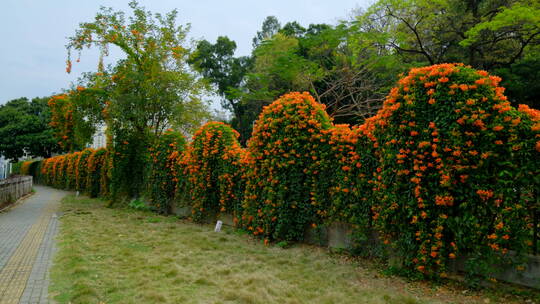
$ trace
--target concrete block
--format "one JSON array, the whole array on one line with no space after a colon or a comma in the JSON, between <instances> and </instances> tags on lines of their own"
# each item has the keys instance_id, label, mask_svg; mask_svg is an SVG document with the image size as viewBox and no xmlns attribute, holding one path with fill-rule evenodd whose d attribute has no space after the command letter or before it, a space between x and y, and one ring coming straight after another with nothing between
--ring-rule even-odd
<instances>
[{"instance_id":1,"label":"concrete block","mask_svg":"<svg viewBox=\"0 0 540 304\"><path fill-rule=\"evenodd\" d=\"M332 224L328 227L328 247L333 248L351 249L353 245L352 238L353 227L349 224L336 222Z\"/></svg>"},{"instance_id":2,"label":"concrete block","mask_svg":"<svg viewBox=\"0 0 540 304\"><path fill-rule=\"evenodd\" d=\"M191 214L191 207L183 207L175 205L173 205L171 209L172 213L177 216L184 217L190 216Z\"/></svg>"},{"instance_id":3,"label":"concrete block","mask_svg":"<svg viewBox=\"0 0 540 304\"><path fill-rule=\"evenodd\" d=\"M232 214L222 213L218 215L217 220L221 220L222 221L224 225L233 226L234 226L233 216Z\"/></svg>"}]
</instances>

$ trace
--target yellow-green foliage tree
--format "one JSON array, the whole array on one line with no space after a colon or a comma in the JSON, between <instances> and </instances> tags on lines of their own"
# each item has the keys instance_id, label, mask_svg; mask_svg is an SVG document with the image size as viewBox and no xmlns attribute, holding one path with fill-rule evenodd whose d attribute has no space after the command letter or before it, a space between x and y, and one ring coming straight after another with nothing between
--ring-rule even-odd
<instances>
[{"instance_id":1,"label":"yellow-green foliage tree","mask_svg":"<svg viewBox=\"0 0 540 304\"><path fill-rule=\"evenodd\" d=\"M185 40L190 27L176 24L177 14L176 10L166 14L154 14L142 7L135 1L131 1L129 5L134 16L127 18L123 12L102 8L93 21L82 23L74 36L69 38L67 70L71 70L71 51L81 52L85 48L96 47L100 49L102 57L107 56L110 46L118 47L125 57L109 68L104 68L101 60L96 73L90 74L81 80L81 88L74 97L74 114L88 113L88 117L100 117L105 122L111 135L110 156L112 164L110 168L112 196L118 201L119 196L138 197L146 189L145 178L148 174L149 160L148 150L169 126L188 131L195 129L201 119L206 116L206 105L202 100L201 95L206 89L206 84L187 65L187 59L191 51Z\"/></svg>"}]
</instances>

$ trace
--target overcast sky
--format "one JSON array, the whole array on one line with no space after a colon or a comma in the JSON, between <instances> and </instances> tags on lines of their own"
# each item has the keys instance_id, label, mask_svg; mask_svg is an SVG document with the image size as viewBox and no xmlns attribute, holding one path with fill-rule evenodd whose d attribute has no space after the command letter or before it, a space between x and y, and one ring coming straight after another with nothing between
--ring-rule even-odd
<instances>
[{"instance_id":1,"label":"overcast sky","mask_svg":"<svg viewBox=\"0 0 540 304\"><path fill-rule=\"evenodd\" d=\"M98 51L84 51L80 63L74 63L71 75L65 72L66 49L67 36L72 36L79 23L92 20L100 6L112 7L116 10L129 11L128 0L2 0L0 15L0 90L0 104L15 98L24 97L48 96L65 88L79 76L81 72L95 71L97 65ZM166 13L176 8L179 12L178 24L191 23L190 37L196 39L206 39L214 42L219 35L225 35L237 42L237 55L248 55L251 50L251 40L260 28L266 16L275 15L283 25L289 21L296 21L305 26L311 23L326 23L335 24L338 20L347 18L352 10L359 7L366 7L370 0L276 0L268 1L246 0L140 0L139 3L152 12ZM106 63L112 62L121 56L118 52L112 52Z\"/></svg>"}]
</instances>

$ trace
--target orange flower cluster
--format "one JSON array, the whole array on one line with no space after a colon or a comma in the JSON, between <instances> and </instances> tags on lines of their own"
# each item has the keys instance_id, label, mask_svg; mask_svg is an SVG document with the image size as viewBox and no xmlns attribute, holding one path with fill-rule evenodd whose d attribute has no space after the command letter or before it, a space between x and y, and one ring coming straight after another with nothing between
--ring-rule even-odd
<instances>
[{"instance_id":1,"label":"orange flower cluster","mask_svg":"<svg viewBox=\"0 0 540 304\"><path fill-rule=\"evenodd\" d=\"M86 176L85 191L90 197L105 196L108 192L108 183L106 180L108 176L108 160L107 162L108 156L107 149L103 148L99 148L101 149L93 150L89 156L87 161Z\"/></svg>"},{"instance_id":2,"label":"orange flower cluster","mask_svg":"<svg viewBox=\"0 0 540 304\"><path fill-rule=\"evenodd\" d=\"M58 143L64 150L73 150L74 126L73 116L74 110L74 105L67 94L61 94L59 95L52 96L48 102L49 107L51 111L51 120L50 125L55 129L55 137L59 140Z\"/></svg>"},{"instance_id":3,"label":"orange flower cluster","mask_svg":"<svg viewBox=\"0 0 540 304\"><path fill-rule=\"evenodd\" d=\"M99 195L104 196L108 195L108 153L106 149L100 149L96 150L90 149L86 149L82 151L69 154L61 155L38 161L32 162L41 164L39 176L34 176L42 182L48 185L63 189L81 191L95 197Z\"/></svg>"},{"instance_id":4,"label":"orange flower cluster","mask_svg":"<svg viewBox=\"0 0 540 304\"><path fill-rule=\"evenodd\" d=\"M94 151L93 149L86 149L78 153L76 157L74 165L75 177L75 190L82 191L86 188L86 182L88 174L87 167L88 169L88 159Z\"/></svg>"},{"instance_id":5,"label":"orange flower cluster","mask_svg":"<svg viewBox=\"0 0 540 304\"><path fill-rule=\"evenodd\" d=\"M165 131L154 146L149 148L150 153L151 165L149 180L149 192L151 206L160 213L169 213L171 210L177 187L181 178L183 178L181 170L178 164L181 153L185 150L186 144L186 140L182 134L169 129Z\"/></svg>"},{"instance_id":6,"label":"orange flower cluster","mask_svg":"<svg viewBox=\"0 0 540 304\"><path fill-rule=\"evenodd\" d=\"M65 157L67 157L66 174L66 188L69 189L74 189L76 186L76 172L75 168L76 162L81 153L82 152L74 152L76 153L69 154Z\"/></svg>"},{"instance_id":7,"label":"orange flower cluster","mask_svg":"<svg viewBox=\"0 0 540 304\"><path fill-rule=\"evenodd\" d=\"M239 147L237 132L224 123L211 122L198 129L185 151L180 138L166 132L162 141L150 149L152 190L152 200L157 210L166 212L174 199L192 208L193 220L200 221L223 212L232 213L238 226L268 241L302 239L307 228L316 229L325 223L338 221L353 224L359 240L367 240L376 234L405 260L405 266L427 275L445 275L448 261L463 255L482 256L482 267L496 264L510 249L520 254L530 252L532 219L528 212L535 200L540 164L540 112L523 105L516 109L511 106L499 84L500 78L460 64L442 64L411 70L390 92L379 112L360 126L334 125L322 105L307 93L288 93L264 108L254 126L253 135L246 150ZM98 152L86 150L72 156L60 156L42 161L42 172L49 184L60 186L75 173L76 189L85 188L84 181L89 180L88 172L94 170ZM130 140L118 145L115 156L129 164L121 149L135 142Z\"/></svg>"},{"instance_id":8,"label":"orange flower cluster","mask_svg":"<svg viewBox=\"0 0 540 304\"><path fill-rule=\"evenodd\" d=\"M319 151L328 140L332 142L342 135L338 132L326 135L322 132L331 128L331 121L323 106L315 101L308 93L295 92L284 95L268 106L264 108L254 126L252 137L248 143L249 162L247 166L246 185L243 213L237 219L240 224L255 235L259 235L271 240L283 239L288 240L302 240L305 227L315 223L319 223L327 210L312 192L313 185L322 173L316 166L322 161ZM343 162L339 167L342 172L349 172L352 167Z\"/></svg>"},{"instance_id":9,"label":"orange flower cluster","mask_svg":"<svg viewBox=\"0 0 540 304\"><path fill-rule=\"evenodd\" d=\"M540 153L540 110L530 108L529 106L522 104L518 106L518 111L527 115L528 117L532 122L530 126L530 130L535 134L536 141L535 146L536 151ZM515 125L520 123L519 117L513 120L512 119L512 124Z\"/></svg>"},{"instance_id":10,"label":"orange flower cluster","mask_svg":"<svg viewBox=\"0 0 540 304\"><path fill-rule=\"evenodd\" d=\"M34 162L30 161L24 161L21 165L20 170L20 174L23 175L30 175L30 165Z\"/></svg>"},{"instance_id":11,"label":"orange flower cluster","mask_svg":"<svg viewBox=\"0 0 540 304\"><path fill-rule=\"evenodd\" d=\"M393 89L378 114L368 120L360 129L370 139L381 170L375 170L372 181L376 187L373 209L376 229L397 248L406 259L406 265L427 274L444 273L448 258L453 259L459 252L471 254L483 252L487 246L495 252L484 259L492 261L500 257L499 252L505 253L511 248L522 253L527 252L524 239L530 238L529 219L526 209L518 206L530 203L512 189L518 184L523 185L520 189L532 189L538 187L530 177L538 173L538 120L538 111L522 106L517 110L511 107L498 84L501 79L459 64L442 64L423 68L412 69L408 75L399 81L399 86ZM488 238L493 228L489 224L493 218L499 218L512 223L512 227L504 226L504 237Z\"/></svg>"},{"instance_id":12,"label":"orange flower cluster","mask_svg":"<svg viewBox=\"0 0 540 304\"><path fill-rule=\"evenodd\" d=\"M180 186L179 192L183 194L183 203L192 208L192 218L196 221L201 221L209 216L214 216L223 212L235 213L241 204L242 194L242 168L241 163L244 152L238 141L239 133L226 124L219 122L208 122L194 133L192 141L178 162L183 171L184 180Z\"/></svg>"}]
</instances>

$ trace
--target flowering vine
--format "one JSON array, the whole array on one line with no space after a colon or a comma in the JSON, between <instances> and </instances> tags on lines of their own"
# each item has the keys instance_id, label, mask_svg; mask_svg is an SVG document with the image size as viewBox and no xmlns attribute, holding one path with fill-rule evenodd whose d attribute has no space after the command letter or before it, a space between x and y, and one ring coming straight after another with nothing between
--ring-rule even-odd
<instances>
[{"instance_id":1,"label":"flowering vine","mask_svg":"<svg viewBox=\"0 0 540 304\"><path fill-rule=\"evenodd\" d=\"M179 186L180 192L185 193L184 200L189 202L192 209L192 216L195 221L201 221L205 217L212 216L224 212L234 213L239 207L242 194L241 177L242 179L241 160L243 151L238 141L239 133L227 125L220 122L209 122L196 131L191 142L180 161L185 179Z\"/></svg>"}]
</instances>

